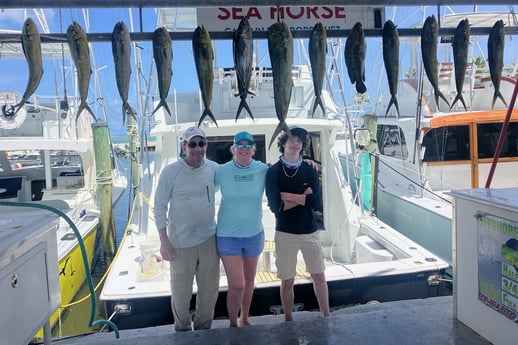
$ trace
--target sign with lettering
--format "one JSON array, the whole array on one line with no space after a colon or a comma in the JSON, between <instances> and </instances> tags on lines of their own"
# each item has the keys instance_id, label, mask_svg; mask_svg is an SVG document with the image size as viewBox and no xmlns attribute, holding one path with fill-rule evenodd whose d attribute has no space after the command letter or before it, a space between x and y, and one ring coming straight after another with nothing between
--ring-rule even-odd
<instances>
[{"instance_id":1,"label":"sign with lettering","mask_svg":"<svg viewBox=\"0 0 518 345\"><path fill-rule=\"evenodd\" d=\"M493 215L483 214L477 214L478 241L478 260L479 290L478 299L483 303L512 320L518 323L518 319L517 315L518 309L518 223L513 222Z\"/></svg>"},{"instance_id":2,"label":"sign with lettering","mask_svg":"<svg viewBox=\"0 0 518 345\"><path fill-rule=\"evenodd\" d=\"M285 21L292 31L301 30L311 30L317 22L321 22L325 26L327 30L338 30L351 29L356 22L361 22L364 29L381 28L385 20L385 12L384 8L375 8L364 6L313 6L269 6L247 7L235 6L211 8L203 7L197 9L197 21L198 25L204 25L209 31L234 31L238 26L241 19L246 17L254 31L267 31L268 27L278 20Z\"/></svg>"}]
</instances>

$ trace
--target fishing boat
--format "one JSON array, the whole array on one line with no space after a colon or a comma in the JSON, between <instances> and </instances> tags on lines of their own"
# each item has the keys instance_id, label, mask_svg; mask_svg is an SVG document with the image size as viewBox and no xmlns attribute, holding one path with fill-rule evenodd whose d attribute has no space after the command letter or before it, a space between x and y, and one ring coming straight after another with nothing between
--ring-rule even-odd
<instances>
[{"instance_id":1,"label":"fishing boat","mask_svg":"<svg viewBox=\"0 0 518 345\"><path fill-rule=\"evenodd\" d=\"M374 211L380 219L451 264L452 260L452 199L445 193L455 189L478 188L486 186L503 123L507 113L507 107L501 99L497 99L492 109L492 101L495 89L486 63L477 65L472 58L468 64L463 90L463 94L467 107L466 111L459 102L451 110L441 98L436 105L433 88L426 77L403 78L398 82L399 116L393 111L386 117L384 112L391 96L385 95L380 103L379 111L365 116L363 124L376 133L377 144L374 148L377 162L377 185ZM518 167L518 112L514 107L510 113L510 120L496 168L493 172L490 187L498 188L518 186L514 173ZM511 28L515 25L507 19L507 13L468 13L449 15L442 22L443 28L454 28L461 19L468 18L473 30L478 26L491 26L496 20L504 19L506 28ZM454 63L448 60L438 64L439 88L450 104L456 95ZM499 90L509 104L515 85L514 65L504 67ZM474 36L473 45L480 48L481 61L487 61L486 45L477 44ZM443 37L442 48L451 50L451 44L447 37Z\"/></svg>"},{"instance_id":2,"label":"fishing boat","mask_svg":"<svg viewBox=\"0 0 518 345\"><path fill-rule=\"evenodd\" d=\"M307 65L295 65L292 71L294 86L287 118L288 125L297 125L306 129L311 137L312 145L307 157L320 162L324 204L323 223L320 235L326 258L326 273L329 289L330 305L336 308L359 303L430 297L448 293L446 284L440 280L448 264L368 213L355 202L359 199L356 186L357 176L340 159L335 143L336 136L344 130L344 122L332 116L339 111L331 96L324 90L322 95L327 117L311 117L314 95L311 73ZM169 263L160 259L158 234L153 217L153 201L158 177L165 166L181 158L180 147L182 133L189 127L197 124L201 113L199 92L172 95L168 97L169 109L176 109L171 116L159 108L150 121L152 125L150 133L156 144L153 160L141 178L140 202L135 203L132 221L120 244L117 257L106 279L100 298L105 304L107 313L120 330L172 323ZM218 127L207 118L201 125L207 136L208 143L207 158L222 164L232 158L229 150L236 132L245 130L251 133L257 146L255 159L268 163L277 162L279 154L275 144L269 150L268 145L279 122L274 112L272 70L268 67L256 68L252 78L252 92L256 95L248 100L255 120L248 117L235 118L239 102L237 95L236 74L234 68L214 68L213 96L211 108L217 118ZM250 315L280 313L279 281L274 263L274 217L263 198L263 224L265 231L265 247L259 261ZM301 262L298 266L295 290L296 302L301 310L311 310L317 307L309 275ZM227 282L223 268L221 268L220 291L215 313L216 318L226 317L226 296Z\"/></svg>"},{"instance_id":3,"label":"fishing boat","mask_svg":"<svg viewBox=\"0 0 518 345\"><path fill-rule=\"evenodd\" d=\"M112 209L124 192L127 182L124 173L119 169L111 148L111 140L107 122L95 122L88 116L76 116L78 106L77 97L55 96L32 94L30 98L22 101L22 96L15 91L0 91L0 216L3 228L15 227L24 232L23 226L35 226L31 223L17 221L17 217L40 219L40 214L45 212L60 216L55 232L57 243L57 261L53 263L58 267L61 307L52 313L50 320L51 327L55 325L61 313L77 296L80 288L84 285L94 263L99 263L101 258L108 265L115 250L115 233ZM68 50L61 44L49 44L42 48L43 58L48 59L68 55ZM19 43L2 45L2 56L18 56L23 53ZM31 314L33 305L21 305L26 309L21 314ZM40 329L35 338L44 337Z\"/></svg>"}]
</instances>

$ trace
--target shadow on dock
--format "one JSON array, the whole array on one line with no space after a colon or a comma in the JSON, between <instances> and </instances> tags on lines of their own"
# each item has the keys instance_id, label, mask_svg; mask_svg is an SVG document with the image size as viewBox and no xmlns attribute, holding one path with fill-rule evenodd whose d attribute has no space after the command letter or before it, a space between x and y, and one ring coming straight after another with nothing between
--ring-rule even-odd
<instances>
[{"instance_id":1,"label":"shadow on dock","mask_svg":"<svg viewBox=\"0 0 518 345\"><path fill-rule=\"evenodd\" d=\"M253 326L241 328L228 328L228 320L215 320L213 329L193 332L175 333L172 325L120 331L120 338L116 340L114 332L108 332L85 335L64 339L55 338L53 344L80 345L115 345L122 344L129 345L144 344L148 345L169 344L185 345L190 344L245 344L249 345L264 344L392 344L471 344L491 344L453 317L453 296L362 305L336 310L327 318L320 318L318 312L298 312L294 314L294 322L283 322L283 315L269 315L250 318Z\"/></svg>"}]
</instances>

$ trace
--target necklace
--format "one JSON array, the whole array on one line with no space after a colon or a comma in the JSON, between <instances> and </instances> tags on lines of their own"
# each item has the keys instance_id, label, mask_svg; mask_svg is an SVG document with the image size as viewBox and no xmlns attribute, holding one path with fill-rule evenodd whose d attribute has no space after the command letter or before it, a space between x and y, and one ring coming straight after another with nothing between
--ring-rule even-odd
<instances>
[{"instance_id":1,"label":"necklace","mask_svg":"<svg viewBox=\"0 0 518 345\"><path fill-rule=\"evenodd\" d=\"M300 165L296 168L294 173L291 175L288 174L285 168L284 164L282 164L283 171L286 177L290 178L294 177L297 173L299 169Z\"/></svg>"}]
</instances>

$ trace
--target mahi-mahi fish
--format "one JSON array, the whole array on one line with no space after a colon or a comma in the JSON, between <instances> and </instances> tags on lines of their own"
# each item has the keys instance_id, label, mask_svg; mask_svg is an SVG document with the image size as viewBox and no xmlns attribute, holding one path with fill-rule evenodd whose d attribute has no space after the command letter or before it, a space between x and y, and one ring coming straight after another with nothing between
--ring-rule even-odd
<instances>
[{"instance_id":1,"label":"mahi-mahi fish","mask_svg":"<svg viewBox=\"0 0 518 345\"><path fill-rule=\"evenodd\" d=\"M438 30L438 24L434 15L427 17L421 31L421 50L424 69L429 80L434 90L435 101L438 111L439 109L439 96L443 99L449 107L450 105L446 97L441 92L439 88L438 74L437 65L438 67L437 52Z\"/></svg>"},{"instance_id":2,"label":"mahi-mahi fish","mask_svg":"<svg viewBox=\"0 0 518 345\"><path fill-rule=\"evenodd\" d=\"M468 19L465 19L460 21L456 29L455 29L452 43L454 60L455 80L456 89L457 93L450 107L450 111L458 100L460 100L464 107L465 111L468 111L462 95L462 91L468 63L468 53L470 34L470 27Z\"/></svg>"},{"instance_id":3,"label":"mahi-mahi fish","mask_svg":"<svg viewBox=\"0 0 518 345\"><path fill-rule=\"evenodd\" d=\"M35 23L31 18L27 18L24 23L22 31L22 47L28 65L29 73L29 77L25 91L20 102L7 111L3 105L4 113L10 116L14 116L23 106L35 91L40 83L43 73L43 69L41 47L41 41L39 32Z\"/></svg>"},{"instance_id":4,"label":"mahi-mahi fish","mask_svg":"<svg viewBox=\"0 0 518 345\"><path fill-rule=\"evenodd\" d=\"M233 35L233 54L234 66L237 78L238 94L234 96L240 96L240 101L236 115L236 122L243 108L247 111L251 118L254 119L251 110L246 101L247 95L251 95L255 96L255 94L249 91L252 74L253 56L253 50L252 29L247 18L242 18L237 29Z\"/></svg>"},{"instance_id":5,"label":"mahi-mahi fish","mask_svg":"<svg viewBox=\"0 0 518 345\"><path fill-rule=\"evenodd\" d=\"M274 101L276 113L279 123L275 129L269 144L269 148L282 130L291 137L291 133L286 121L293 85L292 73L293 57L293 41L291 32L286 23L283 21L272 24L268 29L268 49L271 62L274 94Z\"/></svg>"},{"instance_id":6,"label":"mahi-mahi fish","mask_svg":"<svg viewBox=\"0 0 518 345\"><path fill-rule=\"evenodd\" d=\"M122 101L122 114L123 124L125 124L126 114L131 115L136 121L136 116L135 112L129 104L128 99L129 88L131 72L131 43L129 31L123 21L118 21L114 27L112 34L112 50L114 61L116 80L118 91Z\"/></svg>"},{"instance_id":7,"label":"mahi-mahi fish","mask_svg":"<svg viewBox=\"0 0 518 345\"><path fill-rule=\"evenodd\" d=\"M215 118L210 108L212 100L213 80L214 80L213 67L213 52L210 35L206 28L202 25L197 27L194 32L192 40L192 45L196 69L203 103L204 109L198 123L198 127L200 126L206 116L209 116L214 123L218 126Z\"/></svg>"},{"instance_id":8,"label":"mahi-mahi fish","mask_svg":"<svg viewBox=\"0 0 518 345\"><path fill-rule=\"evenodd\" d=\"M309 55L314 87L315 99L312 109L312 116L314 116L317 106L320 106L323 116L325 116L325 109L321 98L322 94L323 84L326 71L327 41L327 33L325 28L321 22L317 22L314 26L310 35L308 46Z\"/></svg>"},{"instance_id":9,"label":"mahi-mahi fish","mask_svg":"<svg viewBox=\"0 0 518 345\"><path fill-rule=\"evenodd\" d=\"M160 107L164 107L171 117L171 112L167 103L167 98L169 91L172 78L172 62L173 58L172 51L172 41L169 33L165 27L158 27L153 33L152 38L153 52L157 73L158 84L160 101L152 113L153 115Z\"/></svg>"},{"instance_id":10,"label":"mahi-mahi fish","mask_svg":"<svg viewBox=\"0 0 518 345\"><path fill-rule=\"evenodd\" d=\"M493 26L490 32L487 45L488 53L488 62L490 75L494 88L494 93L492 101L492 109L493 109L497 98L500 98L506 107L509 107L500 91L501 76L503 68L504 42L504 24L503 20L497 20Z\"/></svg>"},{"instance_id":11,"label":"mahi-mahi fish","mask_svg":"<svg viewBox=\"0 0 518 345\"><path fill-rule=\"evenodd\" d=\"M351 83L355 85L357 92L362 94L366 92L367 89L364 83L365 81L365 67L366 45L365 38L361 22L357 22L353 27L346 41L344 56L348 73Z\"/></svg>"},{"instance_id":12,"label":"mahi-mahi fish","mask_svg":"<svg viewBox=\"0 0 518 345\"><path fill-rule=\"evenodd\" d=\"M399 37L396 25L391 20L387 20L384 25L382 31L383 53L383 57L391 98L387 107L385 117L387 115L393 103L396 108L398 115L400 115L397 97L398 76L399 70Z\"/></svg>"},{"instance_id":13,"label":"mahi-mahi fish","mask_svg":"<svg viewBox=\"0 0 518 345\"><path fill-rule=\"evenodd\" d=\"M76 122L83 110L87 110L96 121L96 118L88 103L88 92L90 80L92 72L90 61L90 52L86 34L80 25L75 21L67 28L67 40L72 57L76 67L80 100L80 104L77 111Z\"/></svg>"}]
</instances>

